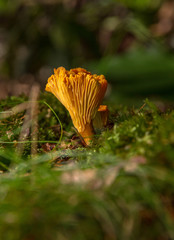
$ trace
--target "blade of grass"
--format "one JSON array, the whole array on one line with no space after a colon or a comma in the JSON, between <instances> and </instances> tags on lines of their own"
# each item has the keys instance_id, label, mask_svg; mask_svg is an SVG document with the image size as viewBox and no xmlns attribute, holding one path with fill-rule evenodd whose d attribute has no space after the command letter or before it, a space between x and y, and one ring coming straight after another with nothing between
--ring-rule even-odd
<instances>
[{"instance_id":1,"label":"blade of grass","mask_svg":"<svg viewBox=\"0 0 174 240\"><path fill-rule=\"evenodd\" d=\"M60 125L61 132L60 133L60 137L58 142L57 145L61 142L63 135L63 127L61 122L58 116L51 106L45 101L39 101L45 104L47 106L48 106L55 116L58 121Z\"/></svg>"}]
</instances>

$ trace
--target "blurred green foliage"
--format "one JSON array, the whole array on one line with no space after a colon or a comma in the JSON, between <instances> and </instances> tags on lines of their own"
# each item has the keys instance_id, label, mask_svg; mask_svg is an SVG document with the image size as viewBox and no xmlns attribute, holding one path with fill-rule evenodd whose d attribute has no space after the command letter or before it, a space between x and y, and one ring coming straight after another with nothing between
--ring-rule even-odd
<instances>
[{"instance_id":1,"label":"blurred green foliage","mask_svg":"<svg viewBox=\"0 0 174 240\"><path fill-rule=\"evenodd\" d=\"M111 89L111 99L113 94L115 99L116 97L118 103L123 102L121 103L129 104L128 99L132 99L131 103L132 105L132 101L140 103L145 97L150 96L154 100L161 100L171 102L174 100L174 94L173 96L174 86L174 57L166 53L152 50L148 51L140 50L136 51L130 52L123 56L122 57L110 56L103 57L100 61L96 61L90 64L90 68L96 72L101 73L101 72L105 75L107 79L110 79Z\"/></svg>"},{"instance_id":2,"label":"blurred green foliage","mask_svg":"<svg viewBox=\"0 0 174 240\"><path fill-rule=\"evenodd\" d=\"M87 0L82 1L76 0L42 0L38 1L30 0L13 0L13 4L8 0L0 0L0 18L1 22L0 31L1 36L0 41L0 77L5 76L9 78L15 78L21 81L25 81L27 73L31 75L44 86L54 67L63 66L67 68L71 68L80 66L85 67L94 72L105 74L108 80L112 85L115 90L113 96L118 94L117 101L124 99L136 98L153 97L159 99L174 100L172 93L174 89L173 72L173 26L174 10L172 13L173 2L168 0L164 1L160 0L138 0L134 1L126 0L97 0L93 1Z\"/></svg>"},{"instance_id":3,"label":"blurred green foliage","mask_svg":"<svg viewBox=\"0 0 174 240\"><path fill-rule=\"evenodd\" d=\"M0 167L2 171L0 175L0 235L2 239L10 240L27 239L56 239L60 240L71 239L87 240L92 239L124 240L135 239L174 239L174 217L173 213L174 189L173 173L174 165L173 161L174 153L174 135L172 130L174 126L174 111L170 109L163 111L147 100L144 105L138 109L123 107L114 108L110 114L109 126L113 124L113 128L108 127L100 136L96 136L96 143L90 148L79 148L74 149L58 146L56 151L43 152L41 144L38 149L39 154L34 157L30 157L30 151L26 151L24 156L19 156L16 152L15 140L11 145L11 149L6 148L7 144L1 144L0 155ZM55 140L59 138L58 134L48 131L50 124L55 124L55 118L50 112L46 105L41 104L39 120L39 138L50 137ZM69 141L72 135L66 136L66 131L70 129L68 118L62 106L58 105L55 110L60 113L60 117L64 125L64 136L63 141ZM51 100L47 94L42 96L42 100ZM7 131L9 126L2 120ZM18 127L11 123L11 129ZM43 117L48 124L44 123ZM56 165L61 160L66 159Z\"/></svg>"}]
</instances>

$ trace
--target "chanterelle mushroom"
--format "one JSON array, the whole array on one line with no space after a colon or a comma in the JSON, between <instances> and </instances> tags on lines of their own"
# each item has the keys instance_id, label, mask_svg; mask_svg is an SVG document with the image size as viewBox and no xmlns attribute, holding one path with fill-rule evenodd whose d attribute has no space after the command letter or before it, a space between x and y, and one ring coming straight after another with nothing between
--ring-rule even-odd
<instances>
[{"instance_id":1,"label":"chanterelle mushroom","mask_svg":"<svg viewBox=\"0 0 174 240\"><path fill-rule=\"evenodd\" d=\"M54 70L54 74L49 78L46 86L46 90L54 94L58 99L66 108L69 112L75 127L83 138L86 144L88 145L91 139L94 132L92 124L92 121L105 94L107 87L107 81L103 75L93 75L89 72L82 68L78 68L72 69L68 72L64 67L60 67Z\"/></svg>"},{"instance_id":2,"label":"chanterelle mushroom","mask_svg":"<svg viewBox=\"0 0 174 240\"><path fill-rule=\"evenodd\" d=\"M107 106L105 105L100 105L94 119L93 120L93 124L94 128L98 129L102 129L102 128L107 126L109 111Z\"/></svg>"}]
</instances>

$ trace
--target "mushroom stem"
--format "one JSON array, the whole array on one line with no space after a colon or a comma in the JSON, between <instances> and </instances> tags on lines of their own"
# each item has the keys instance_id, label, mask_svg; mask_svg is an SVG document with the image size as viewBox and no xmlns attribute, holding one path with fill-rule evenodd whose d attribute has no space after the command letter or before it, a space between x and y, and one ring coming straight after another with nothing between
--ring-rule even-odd
<instances>
[{"instance_id":1,"label":"mushroom stem","mask_svg":"<svg viewBox=\"0 0 174 240\"><path fill-rule=\"evenodd\" d=\"M94 130L92 124L91 123L87 123L85 126L85 130L83 132L79 132L83 139L86 145L90 145L92 138L94 134Z\"/></svg>"}]
</instances>

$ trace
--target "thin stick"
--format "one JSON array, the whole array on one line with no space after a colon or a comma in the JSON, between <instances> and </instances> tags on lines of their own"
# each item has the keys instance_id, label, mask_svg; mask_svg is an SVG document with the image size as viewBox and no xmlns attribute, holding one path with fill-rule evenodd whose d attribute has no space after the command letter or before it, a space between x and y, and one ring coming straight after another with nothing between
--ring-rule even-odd
<instances>
[{"instance_id":1,"label":"thin stick","mask_svg":"<svg viewBox=\"0 0 174 240\"><path fill-rule=\"evenodd\" d=\"M21 142L26 140L29 135L30 131L31 121L31 103L29 102L28 101L29 107L26 111L25 118L24 116L24 121L22 127L19 137L18 142L19 142L18 146L17 144L17 152L19 155L23 155L22 154L24 150L25 145L24 144L20 144L20 143ZM30 100L32 96L32 90L29 97Z\"/></svg>"},{"instance_id":2,"label":"thin stick","mask_svg":"<svg viewBox=\"0 0 174 240\"><path fill-rule=\"evenodd\" d=\"M138 112L140 112L146 105L146 103L145 103L139 108Z\"/></svg>"},{"instance_id":3,"label":"thin stick","mask_svg":"<svg viewBox=\"0 0 174 240\"><path fill-rule=\"evenodd\" d=\"M14 115L27 109L31 106L30 105L28 102L24 102L20 104L16 106L15 106L10 109L6 111L0 112L0 119L4 119Z\"/></svg>"},{"instance_id":4,"label":"thin stick","mask_svg":"<svg viewBox=\"0 0 174 240\"><path fill-rule=\"evenodd\" d=\"M31 147L31 154L33 157L36 153L37 155L37 150L38 130L38 102L37 100L39 96L40 89L39 85L34 85L31 89L31 114L30 112L32 121L31 124L31 142L32 140Z\"/></svg>"}]
</instances>

